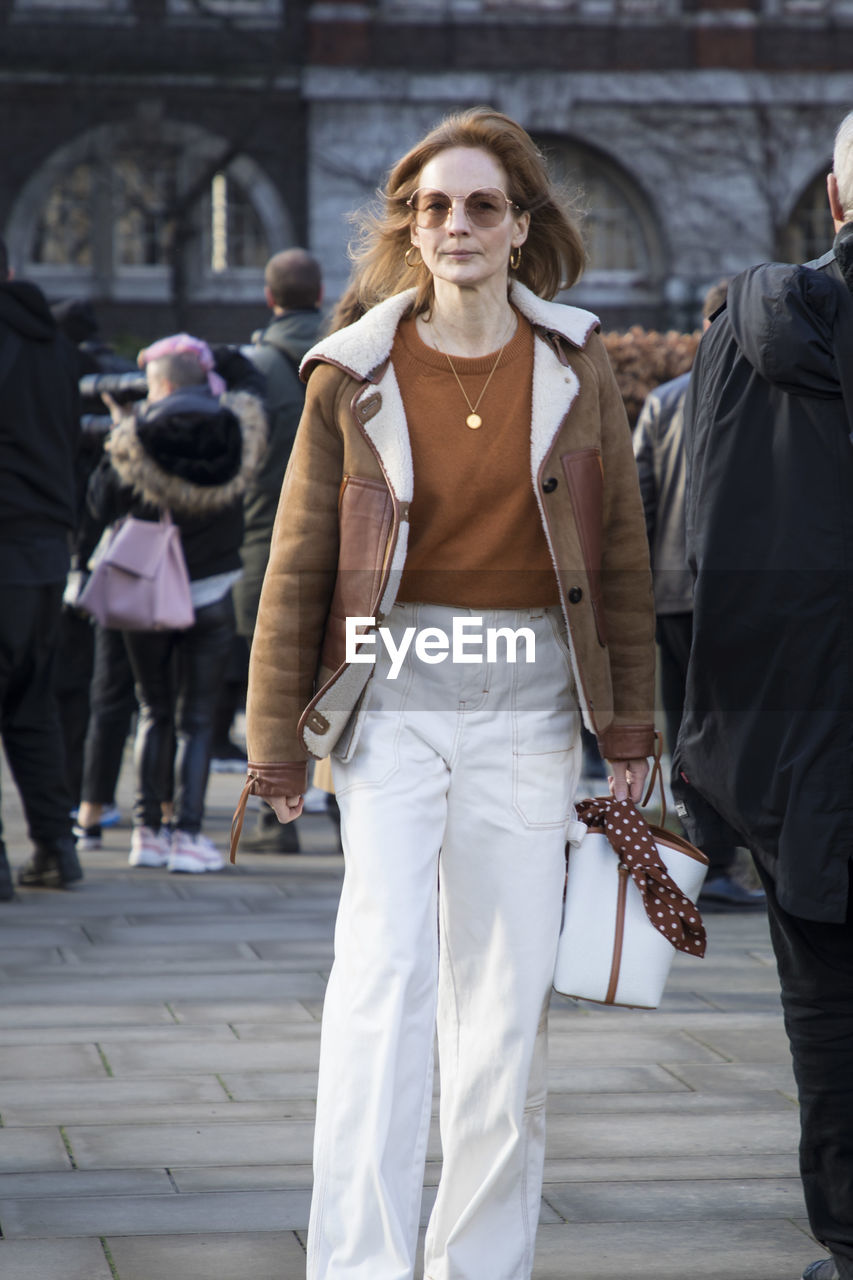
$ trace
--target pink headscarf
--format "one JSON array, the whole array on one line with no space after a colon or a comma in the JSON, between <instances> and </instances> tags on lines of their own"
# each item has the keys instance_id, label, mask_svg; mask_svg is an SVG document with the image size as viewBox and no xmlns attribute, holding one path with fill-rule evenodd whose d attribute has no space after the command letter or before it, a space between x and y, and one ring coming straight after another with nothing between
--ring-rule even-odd
<instances>
[{"instance_id":1,"label":"pink headscarf","mask_svg":"<svg viewBox=\"0 0 853 1280\"><path fill-rule=\"evenodd\" d=\"M139 367L143 368L149 363L169 355L186 354L195 354L201 367L207 374L207 380L211 393L218 397L226 391L226 384L220 376L214 372L214 359L210 348L206 342L185 333L181 333L166 337L143 349L138 353L137 362Z\"/></svg>"}]
</instances>

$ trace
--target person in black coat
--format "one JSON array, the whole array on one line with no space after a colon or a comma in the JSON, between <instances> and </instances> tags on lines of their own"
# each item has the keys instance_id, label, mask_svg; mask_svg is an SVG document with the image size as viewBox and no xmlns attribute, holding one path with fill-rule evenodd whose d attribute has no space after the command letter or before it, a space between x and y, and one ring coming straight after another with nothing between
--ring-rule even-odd
<instances>
[{"instance_id":1,"label":"person in black coat","mask_svg":"<svg viewBox=\"0 0 853 1280\"><path fill-rule=\"evenodd\" d=\"M76 352L60 332L41 291L32 283L12 279L5 245L0 239L0 732L12 773L21 796L34 852L17 877L23 886L68 887L83 876L71 832L71 799L65 780L65 763L54 685L55 659L63 591L70 561L69 544L76 518L74 471L79 435ZM14 896L5 847L0 840L0 899Z\"/></svg>"},{"instance_id":2,"label":"person in black coat","mask_svg":"<svg viewBox=\"0 0 853 1280\"><path fill-rule=\"evenodd\" d=\"M171 871L200 872L222 869L222 856L201 834L214 712L236 626L230 588L241 576L240 546L243 534L243 494L266 448L266 423L261 401L246 392L225 392L225 384L212 371L213 357L207 345L187 335L175 335L140 353L149 385L149 399L124 412L112 404L116 424L107 443L107 455L89 483L88 500L92 515L106 525L128 514L155 521L166 508L178 527L191 583L195 622L187 631L123 632L135 680L140 710L135 747L136 787L130 857L131 866L168 866ZM177 743L175 766L175 831L170 835L162 825L161 806L169 791L173 725Z\"/></svg>"},{"instance_id":3,"label":"person in black coat","mask_svg":"<svg viewBox=\"0 0 853 1280\"><path fill-rule=\"evenodd\" d=\"M832 1255L807 1267L808 1280L853 1280L853 579L853 112L838 131L828 197L837 233L832 250L806 267L772 264L752 268L731 281L726 307L700 343L684 412L688 478L686 513L688 554L695 576L693 641L677 758L685 825L700 846L708 824L725 824L736 842L750 848L764 884L801 1109L801 1172L811 1229Z\"/></svg>"}]
</instances>

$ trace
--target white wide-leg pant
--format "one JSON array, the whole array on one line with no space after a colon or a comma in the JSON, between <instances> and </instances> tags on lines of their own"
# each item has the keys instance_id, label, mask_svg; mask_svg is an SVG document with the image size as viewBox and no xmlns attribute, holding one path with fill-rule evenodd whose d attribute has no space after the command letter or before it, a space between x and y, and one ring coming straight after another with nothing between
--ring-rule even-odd
<instances>
[{"instance_id":1,"label":"white wide-leg pant","mask_svg":"<svg viewBox=\"0 0 853 1280\"><path fill-rule=\"evenodd\" d=\"M396 679L389 678L390 660L378 644L370 705L353 758L333 763L346 866L335 937L335 959L324 1006L315 1143L315 1178L308 1244L308 1280L412 1280L432 1097L433 1045L437 1026L441 1082L440 1125L444 1167L426 1239L424 1276L431 1280L530 1280L544 1160L547 1012L561 913L565 842L580 768L579 717L560 610L479 611L420 604L395 606L387 623L398 644L405 627L437 627L450 636L453 615L483 617L483 627L531 628L535 638L535 662L509 661L427 664L410 651Z\"/></svg>"}]
</instances>

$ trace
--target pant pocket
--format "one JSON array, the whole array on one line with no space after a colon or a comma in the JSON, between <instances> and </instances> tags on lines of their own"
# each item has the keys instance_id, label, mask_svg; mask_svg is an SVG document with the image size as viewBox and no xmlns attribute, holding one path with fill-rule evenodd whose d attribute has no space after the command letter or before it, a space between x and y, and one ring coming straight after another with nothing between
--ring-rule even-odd
<instances>
[{"instance_id":1,"label":"pant pocket","mask_svg":"<svg viewBox=\"0 0 853 1280\"><path fill-rule=\"evenodd\" d=\"M514 758L513 801L515 809L526 825L531 827L562 826L570 816L574 790L573 779L576 772L574 760L575 749L571 747L554 752L516 754Z\"/></svg>"}]
</instances>

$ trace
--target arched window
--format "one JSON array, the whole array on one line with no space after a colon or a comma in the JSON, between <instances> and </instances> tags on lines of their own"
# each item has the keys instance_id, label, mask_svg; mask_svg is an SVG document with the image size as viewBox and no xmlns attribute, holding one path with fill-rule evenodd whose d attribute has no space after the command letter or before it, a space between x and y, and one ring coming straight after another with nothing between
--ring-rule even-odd
<instances>
[{"instance_id":1,"label":"arched window","mask_svg":"<svg viewBox=\"0 0 853 1280\"><path fill-rule=\"evenodd\" d=\"M27 274L51 293L84 293L97 298L121 301L163 301L171 297L177 264L187 297L195 301L227 297L229 301L256 300L261 290L264 264L272 253L294 242L290 221L274 187L255 163L244 156L233 157L226 143L192 127L158 121L146 139L138 126L108 126L92 131L54 155L26 186L14 209L9 228L10 249Z\"/></svg>"},{"instance_id":2,"label":"arched window","mask_svg":"<svg viewBox=\"0 0 853 1280\"><path fill-rule=\"evenodd\" d=\"M575 197L582 217L581 228L588 258L587 268L580 282L571 292L571 300L582 306L585 293L599 306L603 303L619 306L656 304L660 302L665 260L656 218L645 195L628 173L603 153L570 140L552 135L537 135L536 140L547 156L552 172Z\"/></svg>"},{"instance_id":3,"label":"arched window","mask_svg":"<svg viewBox=\"0 0 853 1280\"><path fill-rule=\"evenodd\" d=\"M794 206L791 216L782 234L782 255L786 261L804 263L821 256L833 245L834 227L828 204L826 174L832 169L832 162L831 158L807 186Z\"/></svg>"}]
</instances>

